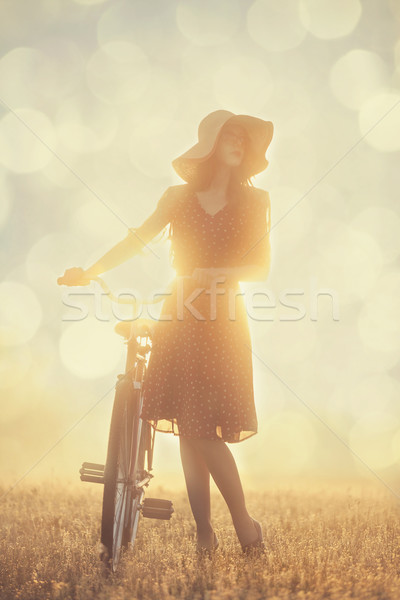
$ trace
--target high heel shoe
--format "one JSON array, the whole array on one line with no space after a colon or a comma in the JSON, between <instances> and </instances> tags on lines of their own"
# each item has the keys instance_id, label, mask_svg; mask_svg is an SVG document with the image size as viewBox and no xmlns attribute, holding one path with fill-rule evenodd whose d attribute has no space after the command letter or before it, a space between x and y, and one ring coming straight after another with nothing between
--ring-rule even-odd
<instances>
[{"instance_id":1,"label":"high heel shoe","mask_svg":"<svg viewBox=\"0 0 400 600\"><path fill-rule=\"evenodd\" d=\"M253 553L251 552L257 551L257 553L264 553L266 550L265 545L263 539L262 529L260 523L254 519L252 519L254 525L258 536L255 540L246 544L242 545L242 549L243 553L248 554Z\"/></svg>"},{"instance_id":2,"label":"high heel shoe","mask_svg":"<svg viewBox=\"0 0 400 600\"><path fill-rule=\"evenodd\" d=\"M197 545L196 549L196 553L200 555L204 555L211 556L214 551L219 547L219 541L214 531L214 541L213 548L211 549Z\"/></svg>"}]
</instances>

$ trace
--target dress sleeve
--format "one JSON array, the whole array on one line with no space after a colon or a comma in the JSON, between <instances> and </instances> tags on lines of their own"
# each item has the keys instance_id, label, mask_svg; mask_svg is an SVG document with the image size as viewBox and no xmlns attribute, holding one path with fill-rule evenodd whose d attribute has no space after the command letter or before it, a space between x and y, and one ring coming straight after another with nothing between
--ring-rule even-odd
<instances>
[{"instance_id":1,"label":"dress sleeve","mask_svg":"<svg viewBox=\"0 0 400 600\"><path fill-rule=\"evenodd\" d=\"M254 265L268 270L270 262L270 229L271 223L270 212L270 200L268 191L258 189L247 212L247 216L245 224L245 228L238 258L240 266L245 265Z\"/></svg>"},{"instance_id":2,"label":"dress sleeve","mask_svg":"<svg viewBox=\"0 0 400 600\"><path fill-rule=\"evenodd\" d=\"M129 228L129 233L133 235L144 245L151 241L172 219L175 194L174 195L173 186L169 186L160 198L154 211L138 228Z\"/></svg>"}]
</instances>

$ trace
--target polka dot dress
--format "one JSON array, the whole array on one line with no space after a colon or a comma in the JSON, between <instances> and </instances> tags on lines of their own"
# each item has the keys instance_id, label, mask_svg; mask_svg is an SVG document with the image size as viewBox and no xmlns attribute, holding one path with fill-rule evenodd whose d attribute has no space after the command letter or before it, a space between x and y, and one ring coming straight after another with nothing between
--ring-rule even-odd
<instances>
[{"instance_id":1,"label":"polka dot dress","mask_svg":"<svg viewBox=\"0 0 400 600\"><path fill-rule=\"evenodd\" d=\"M172 265L176 272L171 294L164 299L152 342L153 346L144 383L144 399L141 417L149 421L156 430L194 438L221 439L227 442L239 442L257 433L257 419L254 400L252 356L248 320L243 295L238 282L233 280L219 281L208 289L198 285L194 279L179 277L191 274L196 267L237 267L243 265L267 266L269 259L269 231L270 225L268 192L254 188L240 188L216 214L209 214L202 206L196 193L188 184L169 187L160 200L155 212L135 232L146 243L167 224L171 222L170 235L173 260Z\"/></svg>"}]
</instances>

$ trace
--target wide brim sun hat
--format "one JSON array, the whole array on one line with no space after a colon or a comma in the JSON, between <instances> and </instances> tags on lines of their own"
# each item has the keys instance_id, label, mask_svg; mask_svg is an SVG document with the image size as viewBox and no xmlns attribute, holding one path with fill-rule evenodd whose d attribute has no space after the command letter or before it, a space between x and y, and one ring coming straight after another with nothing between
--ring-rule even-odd
<instances>
[{"instance_id":1,"label":"wide brim sun hat","mask_svg":"<svg viewBox=\"0 0 400 600\"><path fill-rule=\"evenodd\" d=\"M204 117L198 126L198 142L187 151L172 161L173 168L182 179L189 183L196 178L199 166L210 158L215 150L222 130L226 124L240 125L246 132L248 139L245 158L246 162L245 169L247 177L251 177L265 170L270 162L265 157L266 151L272 139L273 133L273 123L253 116L238 114L225 110L216 110Z\"/></svg>"}]
</instances>

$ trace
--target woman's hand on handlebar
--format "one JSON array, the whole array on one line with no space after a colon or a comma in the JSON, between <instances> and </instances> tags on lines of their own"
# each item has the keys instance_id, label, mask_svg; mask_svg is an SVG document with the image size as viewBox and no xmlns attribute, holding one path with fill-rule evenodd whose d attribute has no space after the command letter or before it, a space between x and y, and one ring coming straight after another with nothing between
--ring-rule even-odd
<instances>
[{"instance_id":1,"label":"woman's hand on handlebar","mask_svg":"<svg viewBox=\"0 0 400 600\"><path fill-rule=\"evenodd\" d=\"M75 286L83 286L88 285L93 277L94 276L90 277L88 273L83 269L79 267L74 267L66 270L63 276L62 276L57 279L57 283L60 285Z\"/></svg>"}]
</instances>

